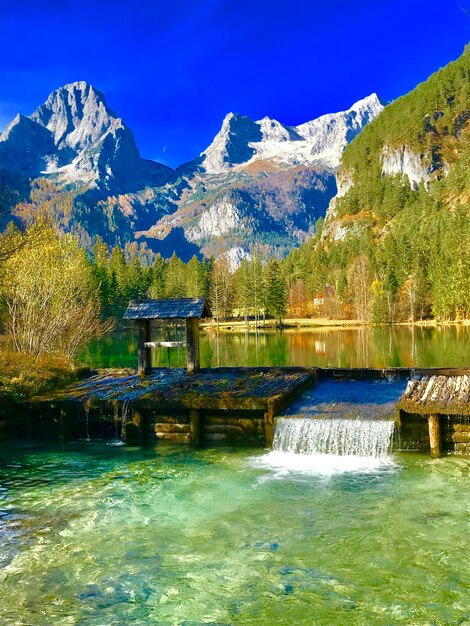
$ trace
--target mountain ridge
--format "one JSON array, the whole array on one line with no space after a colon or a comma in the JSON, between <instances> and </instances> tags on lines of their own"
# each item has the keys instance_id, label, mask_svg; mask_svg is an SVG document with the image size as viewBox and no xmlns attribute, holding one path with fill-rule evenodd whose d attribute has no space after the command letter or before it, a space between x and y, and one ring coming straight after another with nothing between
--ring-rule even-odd
<instances>
[{"instance_id":1,"label":"mountain ridge","mask_svg":"<svg viewBox=\"0 0 470 626\"><path fill-rule=\"evenodd\" d=\"M0 168L16 171L33 179L45 177L61 192L72 192L75 199L71 217L61 227L81 234L84 244L89 246L98 234L110 245L121 245L136 239L157 252L166 249L172 229L180 229L186 242L179 251L183 256L185 248L192 251L196 245L204 255L228 253L233 247L232 256L249 255L259 243L276 256L283 256L292 245L297 245L307 237L318 218L324 216L330 199L335 193L334 173L344 148L383 108L375 93L342 112L325 115L295 127L290 127L268 117L256 121L237 113L228 113L212 142L198 157L174 170L164 165L141 157L131 129L108 107L104 94L83 80L58 88L29 116L17 115L0 136Z\"/></svg>"},{"instance_id":2,"label":"mountain ridge","mask_svg":"<svg viewBox=\"0 0 470 626\"><path fill-rule=\"evenodd\" d=\"M270 158L281 155L279 160L287 159L287 163L296 156L303 159L304 164L321 162L325 165L334 168L339 166L340 157L345 147L371 119L375 118L384 108L375 92L355 103L347 110L323 115L315 119L296 126L287 126L276 120L266 116L260 120L254 121L250 118L233 112L227 114L223 121L221 129L212 142L199 156L203 159L201 164L208 173L219 173L224 170L224 156L228 156L226 144L233 148L231 124L243 125L243 132L235 135L245 150L244 154L236 154L236 159L232 158L228 161L227 166L240 165L254 160ZM335 133L335 145L331 145L331 133ZM305 149L299 153L296 149L305 144ZM294 150L290 151L291 143L295 143Z\"/></svg>"}]
</instances>

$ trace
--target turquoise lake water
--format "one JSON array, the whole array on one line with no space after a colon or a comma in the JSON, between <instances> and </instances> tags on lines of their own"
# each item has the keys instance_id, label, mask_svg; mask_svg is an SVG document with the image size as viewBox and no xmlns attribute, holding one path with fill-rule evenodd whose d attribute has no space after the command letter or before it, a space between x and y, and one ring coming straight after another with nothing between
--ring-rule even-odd
<instances>
[{"instance_id":1,"label":"turquoise lake water","mask_svg":"<svg viewBox=\"0 0 470 626\"><path fill-rule=\"evenodd\" d=\"M160 446L144 448L112 447L103 442L79 443L52 447L0 447L0 624L46 626L188 625L387 625L470 624L470 501L468 494L470 459L460 457L431 458L414 454L399 454L372 469L309 464L281 465L266 451L228 448L193 450L184 446Z\"/></svg>"}]
</instances>

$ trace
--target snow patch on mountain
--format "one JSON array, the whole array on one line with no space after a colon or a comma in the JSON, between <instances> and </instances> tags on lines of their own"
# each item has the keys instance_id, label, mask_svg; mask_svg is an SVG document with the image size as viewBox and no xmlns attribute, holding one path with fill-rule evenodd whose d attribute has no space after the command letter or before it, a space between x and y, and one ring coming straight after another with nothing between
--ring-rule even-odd
<instances>
[{"instance_id":1,"label":"snow patch on mountain","mask_svg":"<svg viewBox=\"0 0 470 626\"><path fill-rule=\"evenodd\" d=\"M347 144L361 131L364 126L377 117L384 107L375 93L356 103L347 111L324 115L316 119L294 127L285 126L276 120L266 117L259 121L253 122L250 118L232 113L228 114L224 120L221 129L209 147L201 154L203 167L207 173L218 173L232 169L242 170L258 161L271 161L285 166L322 164L333 169L338 168L342 154Z\"/></svg>"},{"instance_id":2,"label":"snow patch on mountain","mask_svg":"<svg viewBox=\"0 0 470 626\"><path fill-rule=\"evenodd\" d=\"M260 127L262 138L262 142L273 142L302 141L303 139L296 131L294 128L286 126L277 121L266 116L261 120L255 123Z\"/></svg>"}]
</instances>

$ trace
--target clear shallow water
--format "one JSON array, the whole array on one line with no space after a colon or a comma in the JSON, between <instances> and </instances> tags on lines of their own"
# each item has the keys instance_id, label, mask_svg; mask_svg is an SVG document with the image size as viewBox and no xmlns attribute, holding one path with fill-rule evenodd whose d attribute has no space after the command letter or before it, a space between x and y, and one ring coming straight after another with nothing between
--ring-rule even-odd
<instances>
[{"instance_id":1,"label":"clear shallow water","mask_svg":"<svg viewBox=\"0 0 470 626\"><path fill-rule=\"evenodd\" d=\"M378 470L317 472L314 467L274 469L267 452L258 450L208 449L193 451L185 447L162 446L151 448L108 447L105 443L82 443L53 448L0 448L0 624L96 626L166 624L306 625L319 624L468 624L470 613L469 521L470 503L468 496L470 459L451 457L434 460L420 455L399 455L387 466Z\"/></svg>"},{"instance_id":2,"label":"clear shallow water","mask_svg":"<svg viewBox=\"0 0 470 626\"><path fill-rule=\"evenodd\" d=\"M291 366L356 367L453 367L470 366L470 327L456 326L429 328L396 326L347 329L288 329L283 332L248 333L230 332L202 332L201 337L201 363L202 367L227 366ZM115 333L90 344L81 356L82 361L91 367L136 367L137 357L137 334L131 329L127 332ZM171 367L185 367L185 349L171 349L170 354ZM168 366L167 349L152 350L155 366Z\"/></svg>"}]
</instances>

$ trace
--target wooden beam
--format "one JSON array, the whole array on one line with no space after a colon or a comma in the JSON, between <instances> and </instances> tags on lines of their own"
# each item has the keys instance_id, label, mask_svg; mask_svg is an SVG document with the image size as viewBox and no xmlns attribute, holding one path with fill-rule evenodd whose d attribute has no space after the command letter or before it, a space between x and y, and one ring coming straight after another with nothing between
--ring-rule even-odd
<instances>
[{"instance_id":1,"label":"wooden beam","mask_svg":"<svg viewBox=\"0 0 470 626\"><path fill-rule=\"evenodd\" d=\"M195 445L200 445L202 437L201 427L200 410L191 410L189 414L190 416L190 426L191 442Z\"/></svg>"},{"instance_id":2,"label":"wooden beam","mask_svg":"<svg viewBox=\"0 0 470 626\"><path fill-rule=\"evenodd\" d=\"M270 448L272 446L274 438L274 432L275 428L274 421L274 417L270 406L267 411L264 415L265 440L265 445ZM269 401L268 404L269 407Z\"/></svg>"},{"instance_id":3,"label":"wooden beam","mask_svg":"<svg viewBox=\"0 0 470 626\"><path fill-rule=\"evenodd\" d=\"M192 374L200 370L200 357L199 334L199 318L186 318L186 332L187 354L187 372Z\"/></svg>"},{"instance_id":4,"label":"wooden beam","mask_svg":"<svg viewBox=\"0 0 470 626\"><path fill-rule=\"evenodd\" d=\"M188 342L182 341L163 341L155 342L149 341L144 343L145 347L150 348L155 348L164 347L171 348L186 347L187 343Z\"/></svg>"},{"instance_id":5,"label":"wooden beam","mask_svg":"<svg viewBox=\"0 0 470 626\"><path fill-rule=\"evenodd\" d=\"M146 344L150 343L151 336L150 329L150 320L146 319L142 320L138 320L139 337L138 342L138 375L145 375L149 373L151 368L151 349Z\"/></svg>"},{"instance_id":6,"label":"wooden beam","mask_svg":"<svg viewBox=\"0 0 470 626\"><path fill-rule=\"evenodd\" d=\"M441 455L441 443L440 424L438 415L429 415L428 420L429 433L430 449L431 455L436 457Z\"/></svg>"}]
</instances>

